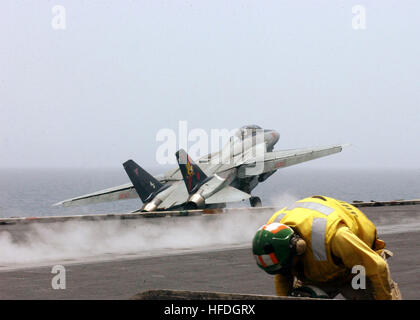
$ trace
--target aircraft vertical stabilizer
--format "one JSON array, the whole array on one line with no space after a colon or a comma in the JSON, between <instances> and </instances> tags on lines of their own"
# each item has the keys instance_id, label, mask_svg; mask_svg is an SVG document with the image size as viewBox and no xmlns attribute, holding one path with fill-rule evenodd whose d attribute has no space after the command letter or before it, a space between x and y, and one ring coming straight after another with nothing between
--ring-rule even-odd
<instances>
[{"instance_id":1,"label":"aircraft vertical stabilizer","mask_svg":"<svg viewBox=\"0 0 420 320\"><path fill-rule=\"evenodd\" d=\"M151 194L159 190L163 185L151 175L142 168L136 163L132 160L129 160L123 163L124 168L132 183L136 191L143 202L144 203L148 198Z\"/></svg>"},{"instance_id":2,"label":"aircraft vertical stabilizer","mask_svg":"<svg viewBox=\"0 0 420 320\"><path fill-rule=\"evenodd\" d=\"M195 164L185 150L181 149L175 153L183 177L188 193L192 194L198 184L200 186L207 177L205 174L197 164Z\"/></svg>"}]
</instances>

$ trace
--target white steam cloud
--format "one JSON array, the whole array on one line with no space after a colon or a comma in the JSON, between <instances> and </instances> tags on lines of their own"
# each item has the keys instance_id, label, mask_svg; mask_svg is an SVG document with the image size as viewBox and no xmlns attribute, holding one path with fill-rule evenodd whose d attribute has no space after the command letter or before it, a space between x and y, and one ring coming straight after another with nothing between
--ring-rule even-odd
<instances>
[{"instance_id":1,"label":"white steam cloud","mask_svg":"<svg viewBox=\"0 0 420 320\"><path fill-rule=\"evenodd\" d=\"M39 263L62 260L68 261L104 255L110 257L117 255L142 255L147 256L180 252L197 249L220 248L244 245L250 245L253 237L257 229L266 222L273 212L258 212L240 211L242 212L191 217L152 218L148 219L101 221L71 221L60 223L36 223L29 225L23 230L0 231L0 266L5 267L16 265Z\"/></svg>"},{"instance_id":2,"label":"white steam cloud","mask_svg":"<svg viewBox=\"0 0 420 320\"><path fill-rule=\"evenodd\" d=\"M5 269L31 265L46 265L52 262L63 261L67 263L85 261L93 261L108 260L118 258L155 256L205 250L213 250L229 248L250 246L256 230L268 220L275 210L256 211L242 210L221 214L198 216L105 221L71 221L59 223L35 223L27 225L15 225L7 226L7 230L0 228L0 269ZM392 219L377 221L379 235L390 234L397 232L416 232L420 229L419 216L413 216L394 224ZM292 204L298 199L290 194L284 194L274 199L269 199L275 207L282 207Z\"/></svg>"}]
</instances>

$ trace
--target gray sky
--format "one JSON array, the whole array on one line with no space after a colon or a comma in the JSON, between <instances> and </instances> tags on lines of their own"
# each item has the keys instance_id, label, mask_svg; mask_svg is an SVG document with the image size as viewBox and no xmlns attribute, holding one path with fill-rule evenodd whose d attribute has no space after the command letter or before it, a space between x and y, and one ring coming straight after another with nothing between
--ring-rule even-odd
<instances>
[{"instance_id":1,"label":"gray sky","mask_svg":"<svg viewBox=\"0 0 420 320\"><path fill-rule=\"evenodd\" d=\"M348 143L354 145L340 154L301 165L311 167L389 167L420 168L419 128L420 122L420 1L414 1L175 1L98 1L43 1L1 0L0 9L0 167L120 167L125 160L132 158L145 167L156 165L155 152L160 143L155 138L159 129L168 128L178 130L178 120L187 120L189 129L233 128L252 123L278 130L281 136L276 149ZM54 14L50 11L56 3L66 8L66 30L54 30L51 25ZM366 7L366 30L353 30L352 24L354 4Z\"/></svg>"}]
</instances>

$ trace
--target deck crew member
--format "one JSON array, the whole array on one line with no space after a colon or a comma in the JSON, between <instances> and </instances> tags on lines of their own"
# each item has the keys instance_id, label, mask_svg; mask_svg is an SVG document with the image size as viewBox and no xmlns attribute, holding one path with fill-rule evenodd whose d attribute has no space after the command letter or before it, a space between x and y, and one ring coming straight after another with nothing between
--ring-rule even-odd
<instances>
[{"instance_id":1,"label":"deck crew member","mask_svg":"<svg viewBox=\"0 0 420 320\"><path fill-rule=\"evenodd\" d=\"M265 225L258 230L253 240L252 249L258 266L269 274L274 275L275 290L278 296L286 296L303 286L320 288L331 298L340 293L347 299L402 299L397 284L392 280L386 259L393 254L385 248L385 242L377 238L376 227L360 210L348 203L324 196L314 196L297 201L294 205L286 207L274 214ZM359 278L364 270L365 280L364 288L361 281L352 281L357 274ZM360 269L352 269L356 266ZM355 274L354 270L360 270Z\"/></svg>"}]
</instances>

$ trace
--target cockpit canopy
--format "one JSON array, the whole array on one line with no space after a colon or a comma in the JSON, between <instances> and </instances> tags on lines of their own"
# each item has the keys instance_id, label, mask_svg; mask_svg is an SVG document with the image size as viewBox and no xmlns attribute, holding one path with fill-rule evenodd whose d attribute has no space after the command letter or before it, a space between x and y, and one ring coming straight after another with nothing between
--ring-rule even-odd
<instances>
[{"instance_id":1,"label":"cockpit canopy","mask_svg":"<svg viewBox=\"0 0 420 320\"><path fill-rule=\"evenodd\" d=\"M251 136L255 136L258 130L262 130L262 128L260 126L256 125L247 125L242 127L235 133L235 137L236 137L240 139L245 139Z\"/></svg>"}]
</instances>

